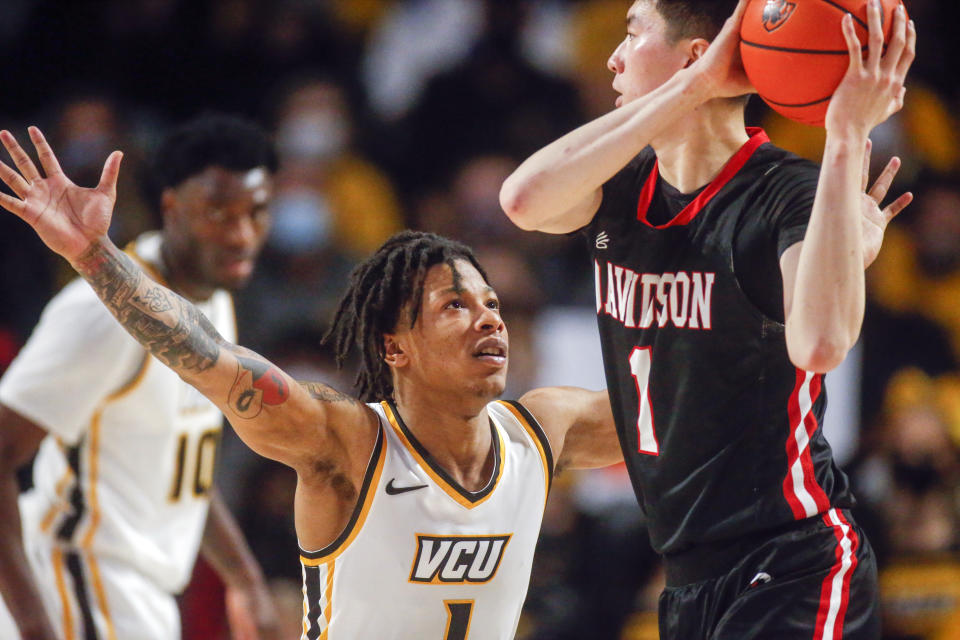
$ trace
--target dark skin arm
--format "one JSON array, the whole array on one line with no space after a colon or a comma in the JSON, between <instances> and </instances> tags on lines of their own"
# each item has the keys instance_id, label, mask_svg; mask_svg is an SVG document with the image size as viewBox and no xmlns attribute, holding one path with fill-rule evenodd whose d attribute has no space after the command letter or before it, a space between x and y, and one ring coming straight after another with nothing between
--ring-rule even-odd
<instances>
[{"instance_id":1,"label":"dark skin arm","mask_svg":"<svg viewBox=\"0 0 960 640\"><path fill-rule=\"evenodd\" d=\"M528 391L520 400L540 423L548 437L555 460L555 472L559 473L566 468L594 468L612 465L624 461L620 447L607 390L593 391L572 387L546 387Z\"/></svg>"},{"instance_id":2,"label":"dark skin arm","mask_svg":"<svg viewBox=\"0 0 960 640\"><path fill-rule=\"evenodd\" d=\"M0 500L0 592L24 640L57 640L54 630L45 610L30 566L26 557L22 540L21 521L18 502L19 489L16 472L33 458L47 432L36 424L0 403Z\"/></svg>"},{"instance_id":3,"label":"dark skin arm","mask_svg":"<svg viewBox=\"0 0 960 640\"><path fill-rule=\"evenodd\" d=\"M218 490L214 489L210 496L210 508L201 544L200 552L204 558L214 569L227 587L227 613L233 639L237 640L260 639L267 640L278 637L280 633L276 609L260 568L249 547L239 527Z\"/></svg>"},{"instance_id":4,"label":"dark skin arm","mask_svg":"<svg viewBox=\"0 0 960 640\"><path fill-rule=\"evenodd\" d=\"M76 186L63 172L53 152L37 127L29 128L45 177L9 132L1 131L0 138L19 171L0 162L0 177L16 196L0 193L0 205L27 222L50 249L65 258L90 285L121 325L150 352L218 406L241 438L255 452L288 465L298 472L297 502L309 508L295 509L298 533L305 546L320 547L333 540L346 524L356 500L356 493L343 488L359 488L380 424L370 407L319 384L308 390L260 354L224 340L207 319L189 302L150 278L106 237L116 198L116 187L122 154L115 152L107 158L99 185L92 189Z\"/></svg>"}]
</instances>

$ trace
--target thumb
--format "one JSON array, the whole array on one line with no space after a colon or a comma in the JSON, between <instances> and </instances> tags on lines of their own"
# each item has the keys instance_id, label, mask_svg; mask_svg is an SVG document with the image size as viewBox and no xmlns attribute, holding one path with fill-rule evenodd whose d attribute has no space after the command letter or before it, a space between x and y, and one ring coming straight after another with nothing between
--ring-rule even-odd
<instances>
[{"instance_id":1,"label":"thumb","mask_svg":"<svg viewBox=\"0 0 960 640\"><path fill-rule=\"evenodd\" d=\"M120 151L113 151L106 160L98 186L97 190L115 199L120 165L124 154Z\"/></svg>"}]
</instances>

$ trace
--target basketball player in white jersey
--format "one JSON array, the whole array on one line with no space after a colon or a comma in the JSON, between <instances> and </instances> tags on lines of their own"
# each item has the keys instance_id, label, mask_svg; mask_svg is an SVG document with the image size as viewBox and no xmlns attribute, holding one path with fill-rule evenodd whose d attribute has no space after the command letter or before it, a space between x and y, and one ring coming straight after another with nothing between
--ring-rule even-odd
<instances>
[{"instance_id":1,"label":"basketball player in white jersey","mask_svg":"<svg viewBox=\"0 0 960 640\"><path fill-rule=\"evenodd\" d=\"M0 382L0 585L10 616L0 616L0 638L17 638L16 624L23 639L173 640L180 638L180 619L174 596L185 588L199 550L228 586L228 610L235 636L273 638L277 617L258 566L231 516L212 486L214 460L223 417L217 407L155 359L117 324L87 283L77 279L51 301L26 345ZM267 207L276 160L271 141L256 125L227 116L204 116L171 133L155 156L155 204L163 216L163 231L142 235L127 250L128 258L161 282L190 298L224 337L234 340L235 324L230 292L247 280L269 224ZM15 471L36 453L33 489L18 500Z\"/></svg>"},{"instance_id":2,"label":"basketball player in white jersey","mask_svg":"<svg viewBox=\"0 0 960 640\"><path fill-rule=\"evenodd\" d=\"M504 390L509 343L496 295L468 247L432 234L405 232L393 237L354 272L329 334L340 362L355 348L361 353L360 402L319 383L299 383L258 354L228 342L195 307L156 282L105 236L114 203L121 153L111 154L96 189L77 188L63 173L38 128L29 129L45 172L45 179L9 132L0 133L20 172L0 165L0 176L18 197L0 195L0 204L30 223L47 245L72 263L130 334L222 409L246 443L261 454L289 465L298 472L295 516L304 574L303 638L335 640L414 638L421 640L506 639L514 635L526 591L535 544L554 466L604 466L620 460L607 393L570 388L543 388L526 393L518 403L493 401Z\"/></svg>"}]
</instances>

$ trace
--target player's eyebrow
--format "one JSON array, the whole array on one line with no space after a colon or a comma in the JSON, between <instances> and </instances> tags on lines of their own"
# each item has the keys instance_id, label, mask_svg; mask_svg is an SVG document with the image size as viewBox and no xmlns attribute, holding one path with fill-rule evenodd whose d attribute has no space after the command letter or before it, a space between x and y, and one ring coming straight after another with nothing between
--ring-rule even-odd
<instances>
[{"instance_id":1,"label":"player's eyebrow","mask_svg":"<svg viewBox=\"0 0 960 640\"><path fill-rule=\"evenodd\" d=\"M439 291L439 295L445 295L451 293L462 294L465 290L461 287L459 288L452 286L446 288ZM488 294L492 294L496 295L495 289L492 286L488 285L484 289L484 293Z\"/></svg>"}]
</instances>

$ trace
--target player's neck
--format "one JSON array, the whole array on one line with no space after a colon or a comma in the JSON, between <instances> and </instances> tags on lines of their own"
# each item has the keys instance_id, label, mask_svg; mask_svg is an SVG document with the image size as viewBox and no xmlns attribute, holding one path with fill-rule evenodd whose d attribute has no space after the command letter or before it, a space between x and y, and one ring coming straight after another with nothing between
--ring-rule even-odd
<instances>
[{"instance_id":1,"label":"player's neck","mask_svg":"<svg viewBox=\"0 0 960 640\"><path fill-rule=\"evenodd\" d=\"M662 135L651 143L657 155L660 177L682 193L691 193L712 181L731 157L746 143L749 137L745 130L742 107L734 103L714 101L703 106L670 130L676 132Z\"/></svg>"},{"instance_id":2,"label":"player's neck","mask_svg":"<svg viewBox=\"0 0 960 640\"><path fill-rule=\"evenodd\" d=\"M491 429L486 404L467 406L436 395L412 397L408 394L396 392L396 406L406 426L450 476L469 492L482 489L489 481L493 466Z\"/></svg>"}]
</instances>

